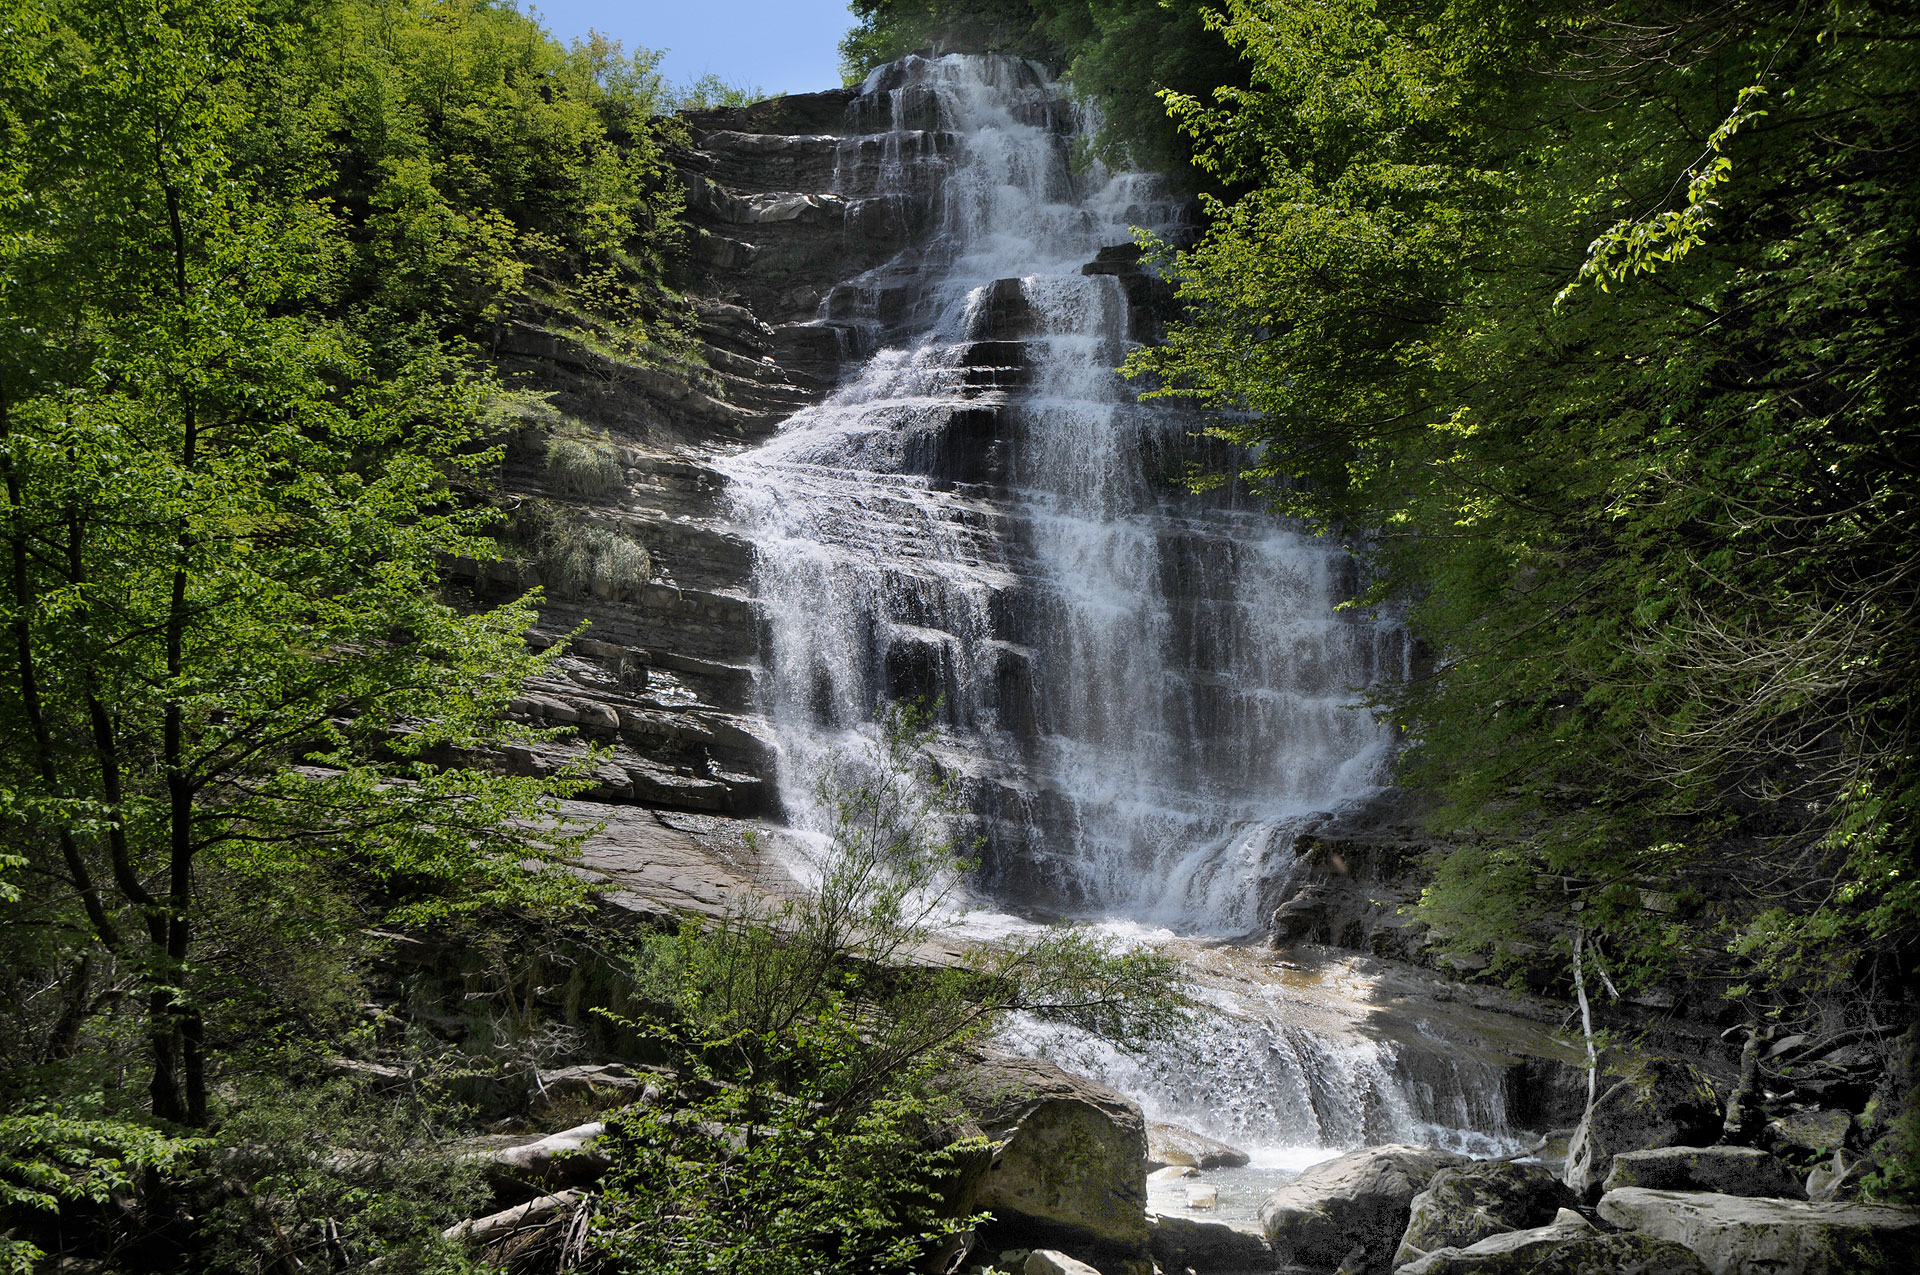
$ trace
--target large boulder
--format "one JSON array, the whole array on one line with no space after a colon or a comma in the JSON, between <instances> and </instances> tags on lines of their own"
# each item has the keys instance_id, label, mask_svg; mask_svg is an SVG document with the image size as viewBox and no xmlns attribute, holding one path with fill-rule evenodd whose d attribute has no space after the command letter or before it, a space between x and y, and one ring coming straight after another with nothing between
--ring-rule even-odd
<instances>
[{"instance_id":1,"label":"large boulder","mask_svg":"<svg viewBox=\"0 0 1920 1275\"><path fill-rule=\"evenodd\" d=\"M1152 1122L1147 1125L1148 1169L1152 1170L1172 1166L1184 1166L1205 1170L1227 1167L1242 1167L1249 1163L1250 1157L1245 1151L1184 1127L1162 1122Z\"/></svg>"},{"instance_id":2,"label":"large boulder","mask_svg":"<svg viewBox=\"0 0 1920 1275\"><path fill-rule=\"evenodd\" d=\"M1769 1122L1765 1132L1766 1141L1778 1152L1806 1163L1822 1159L1847 1146L1855 1126L1854 1118L1846 1110L1814 1109L1790 1113Z\"/></svg>"},{"instance_id":3,"label":"large boulder","mask_svg":"<svg viewBox=\"0 0 1920 1275\"><path fill-rule=\"evenodd\" d=\"M1208 1272L1270 1270L1274 1265L1273 1253L1264 1236L1250 1227L1213 1219L1202 1219L1172 1214L1148 1213L1150 1254L1164 1271L1182 1271L1189 1268Z\"/></svg>"},{"instance_id":4,"label":"large boulder","mask_svg":"<svg viewBox=\"0 0 1920 1275\"><path fill-rule=\"evenodd\" d=\"M1260 1209L1260 1221L1278 1263L1330 1268L1346 1264L1356 1246L1365 1250L1363 1269L1371 1275L1385 1275L1392 1270L1392 1258L1407 1224L1411 1202L1441 1170L1468 1163L1463 1156L1433 1148L1392 1145L1358 1150L1306 1170L1299 1178L1277 1190Z\"/></svg>"},{"instance_id":5,"label":"large boulder","mask_svg":"<svg viewBox=\"0 0 1920 1275\"><path fill-rule=\"evenodd\" d=\"M1670 1147L1651 1150L1623 1152L1615 1157L1602 1188L1607 1191L1633 1187L1661 1190L1700 1191L1751 1197L1805 1198L1807 1192L1792 1169L1774 1156L1752 1147Z\"/></svg>"},{"instance_id":6,"label":"large boulder","mask_svg":"<svg viewBox=\"0 0 1920 1275\"><path fill-rule=\"evenodd\" d=\"M1441 1170L1411 1202L1408 1223L1392 1262L1397 1267L1415 1261L1429 1253L1445 1247L1463 1248L1489 1236L1546 1225L1571 1198L1571 1193L1543 1165L1506 1162L1481 1162Z\"/></svg>"},{"instance_id":7,"label":"large boulder","mask_svg":"<svg viewBox=\"0 0 1920 1275\"><path fill-rule=\"evenodd\" d=\"M1445 1247L1398 1269L1395 1275L1707 1275L1705 1265L1682 1244L1629 1232L1602 1234L1576 1216L1565 1223L1490 1236L1465 1247Z\"/></svg>"},{"instance_id":8,"label":"large boulder","mask_svg":"<svg viewBox=\"0 0 1920 1275\"><path fill-rule=\"evenodd\" d=\"M1723 1109L1710 1077L1683 1061L1648 1058L1635 1074L1611 1086L1584 1116L1571 1141L1562 1180L1583 1198L1597 1197L1615 1156L1622 1152L1676 1146L1708 1146L1719 1140L1724 1122Z\"/></svg>"},{"instance_id":9,"label":"large boulder","mask_svg":"<svg viewBox=\"0 0 1920 1275\"><path fill-rule=\"evenodd\" d=\"M1039 1060L997 1055L977 1063L956 1080L956 1092L978 1126L996 1143L992 1156L963 1182L963 1201L968 1211L989 1211L1002 1228L1077 1251L1141 1252L1146 1245L1146 1124L1138 1107L1114 1090Z\"/></svg>"},{"instance_id":10,"label":"large boulder","mask_svg":"<svg viewBox=\"0 0 1920 1275\"><path fill-rule=\"evenodd\" d=\"M1600 1216L1617 1226L1679 1243L1694 1251L1713 1275L1890 1275L1913 1270L1916 1246L1920 1246L1920 1211L1887 1205L1759 1199L1716 1193L1688 1193L1629 1188L1608 1193L1599 1204Z\"/></svg>"}]
</instances>

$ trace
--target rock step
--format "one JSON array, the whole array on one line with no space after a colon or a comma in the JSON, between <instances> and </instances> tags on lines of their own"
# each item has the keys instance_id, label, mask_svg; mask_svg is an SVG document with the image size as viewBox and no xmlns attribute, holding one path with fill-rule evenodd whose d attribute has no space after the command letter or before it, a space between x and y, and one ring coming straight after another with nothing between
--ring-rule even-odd
<instances>
[{"instance_id":1,"label":"rock step","mask_svg":"<svg viewBox=\"0 0 1920 1275\"><path fill-rule=\"evenodd\" d=\"M755 659L759 640L750 601L724 592L685 589L649 584L637 602L570 598L550 599L542 611L541 628L551 632L568 632L585 620L591 622L590 633L599 639L652 651L671 651L684 656L731 665Z\"/></svg>"},{"instance_id":2,"label":"rock step","mask_svg":"<svg viewBox=\"0 0 1920 1275\"><path fill-rule=\"evenodd\" d=\"M1920 1211L1883 1204L1811 1202L1624 1187L1606 1194L1599 1203L1599 1215L1614 1226L1682 1245L1693 1252L1713 1275L1884 1275L1913 1270L1913 1255L1920 1242Z\"/></svg>"},{"instance_id":3,"label":"rock step","mask_svg":"<svg viewBox=\"0 0 1920 1275\"><path fill-rule=\"evenodd\" d=\"M856 88L839 88L812 93L779 95L742 107L726 107L681 113L697 142L717 132L788 135L837 135L850 131L849 106L860 94Z\"/></svg>"}]
</instances>

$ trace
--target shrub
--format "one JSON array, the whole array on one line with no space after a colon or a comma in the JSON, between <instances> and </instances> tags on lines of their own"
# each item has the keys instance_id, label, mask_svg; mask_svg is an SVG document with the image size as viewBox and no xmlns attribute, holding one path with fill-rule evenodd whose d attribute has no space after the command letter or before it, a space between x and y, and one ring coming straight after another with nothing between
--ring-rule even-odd
<instances>
[{"instance_id":1,"label":"shrub","mask_svg":"<svg viewBox=\"0 0 1920 1275\"><path fill-rule=\"evenodd\" d=\"M614 446L604 439L575 432L562 432L550 437L546 444L545 466L548 485L561 494L585 498L603 497L619 490L625 483L625 474Z\"/></svg>"},{"instance_id":2,"label":"shrub","mask_svg":"<svg viewBox=\"0 0 1920 1275\"><path fill-rule=\"evenodd\" d=\"M647 548L618 530L589 523L577 510L550 501L528 500L518 509L503 533L514 549L508 550L524 564L532 567L551 594L616 598L634 594L652 578L652 560Z\"/></svg>"},{"instance_id":3,"label":"shrub","mask_svg":"<svg viewBox=\"0 0 1920 1275\"><path fill-rule=\"evenodd\" d=\"M635 966L635 999L667 1010L653 1024L614 1019L653 1041L672 1066L671 1095L613 1119L606 1145L614 1160L592 1223L593 1244L615 1270L662 1274L746 1270L777 1275L905 1270L978 1219L955 1216L945 1197L957 1170L985 1144L957 1137L958 1112L933 1079L963 1066L967 1048L1011 1011L1073 1024L1125 1046L1168 1037L1182 1021L1173 965L1153 953L1128 951L1069 927L983 949L955 968L916 967L915 957L949 921L966 865L947 834L957 810L952 783L934 774L925 758L929 714L896 707L863 753L829 770L820 783L821 843L808 892L704 930L693 922L644 942Z\"/></svg>"},{"instance_id":4,"label":"shrub","mask_svg":"<svg viewBox=\"0 0 1920 1275\"><path fill-rule=\"evenodd\" d=\"M923 1253L974 1223L943 1208L942 1189L963 1157L984 1148L984 1139L954 1141L930 1134L943 1123L937 1101L903 1074L880 1096L851 1109L837 1102L840 1075L861 1066L866 1052L855 1013L844 1003L823 1009L767 1051L771 1068L730 1083L697 1061L709 1052L725 1056L733 1043L711 1032L693 1031L672 1040L675 1060L689 1064L664 1103L631 1106L610 1120L603 1146L615 1160L594 1204L591 1247L615 1269L659 1275L749 1269L764 1275L836 1275L913 1269Z\"/></svg>"}]
</instances>

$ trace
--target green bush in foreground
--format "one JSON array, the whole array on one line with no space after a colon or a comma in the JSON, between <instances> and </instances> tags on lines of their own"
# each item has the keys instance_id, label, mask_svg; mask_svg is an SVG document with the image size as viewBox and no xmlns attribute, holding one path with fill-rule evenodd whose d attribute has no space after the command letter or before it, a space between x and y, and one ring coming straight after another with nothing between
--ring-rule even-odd
<instances>
[{"instance_id":1,"label":"green bush in foreground","mask_svg":"<svg viewBox=\"0 0 1920 1275\"><path fill-rule=\"evenodd\" d=\"M707 930L691 924L645 943L636 963L636 993L662 1009L649 1023L628 1022L663 1051L674 1077L661 1100L630 1109L610 1123L615 1165L594 1208L591 1243L617 1270L635 1272L734 1272L773 1275L904 1270L972 1224L955 1192L968 1159L984 1147L957 1134L964 1115L936 1081L960 1067L1006 1014L1017 1012L1074 1024L1128 1046L1167 1036L1183 1018L1170 961L1062 927L974 952L954 966L916 966L936 929L951 918L963 864L946 834L954 793L921 759L928 732L924 713L897 709L866 751L821 782L825 840L814 886L799 897Z\"/></svg>"},{"instance_id":2,"label":"green bush in foreground","mask_svg":"<svg viewBox=\"0 0 1920 1275\"><path fill-rule=\"evenodd\" d=\"M735 1077L705 1060L731 1056L744 1043L736 1037L691 1032L673 1038L673 1053L688 1066L660 1102L630 1107L611 1120L603 1145L616 1161L592 1206L592 1246L618 1270L676 1275L718 1271L757 1275L810 1275L904 1269L972 1222L946 1206L942 1190L966 1155L982 1148L978 1140L957 1141L937 1135L947 1112L922 1087L933 1061L925 1058L895 1072L881 1094L850 1109L841 1101L846 1074L864 1069L868 1046L860 1038L858 1016L836 1002L795 1025L790 1033L751 1044L766 1069L758 1076Z\"/></svg>"}]
</instances>

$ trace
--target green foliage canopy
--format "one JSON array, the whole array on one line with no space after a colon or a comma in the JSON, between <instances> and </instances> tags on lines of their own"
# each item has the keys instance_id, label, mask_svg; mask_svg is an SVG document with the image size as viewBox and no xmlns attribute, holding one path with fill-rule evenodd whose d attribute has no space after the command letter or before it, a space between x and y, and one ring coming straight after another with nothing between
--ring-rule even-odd
<instances>
[{"instance_id":1,"label":"green foliage canopy","mask_svg":"<svg viewBox=\"0 0 1920 1275\"><path fill-rule=\"evenodd\" d=\"M406 921L499 904L563 906L580 893L572 877L534 864L566 851L568 836L530 833L573 780L539 781L474 770L464 760L526 736L502 716L515 687L544 660L525 649L530 601L472 615L441 594L441 562L498 555L480 490L499 455L482 422L491 384L463 337L484 332L535 269L561 278L620 269L639 286L677 230L678 195L665 188L653 55L626 58L603 41L562 50L513 9L469 0L324 3L20 0L0 14L0 465L6 550L0 658L0 817L7 821L10 975L57 990L10 1060L82 1071L129 984L145 1013L152 1114L197 1125L209 1120L209 1078L254 1019L227 1009L257 990L252 957L223 937L268 934L249 917L301 918L289 951L355 919Z\"/></svg>"},{"instance_id":2,"label":"green foliage canopy","mask_svg":"<svg viewBox=\"0 0 1920 1275\"><path fill-rule=\"evenodd\" d=\"M1207 169L1252 191L1209 206L1214 229L1175 265L1188 317L1128 367L1146 389L1217 408L1219 434L1250 449L1247 475L1278 509L1349 536L1374 566L1372 601L1400 607L1435 659L1390 707L1409 732L1409 777L1440 793L1462 848L1442 861L1425 910L1440 932L1510 968L1578 926L1602 938L1623 982L1710 946L1715 916L1742 917L1735 947L1772 973L1757 1003L1785 1010L1825 981L1868 973L1910 978L1920 894L1914 875L1916 611L1915 333L1901 283L1916 261L1916 56L1910 13L1895 4L1508 3L1503 0L1228 0L1210 20L1250 63L1252 87L1167 97Z\"/></svg>"}]
</instances>

